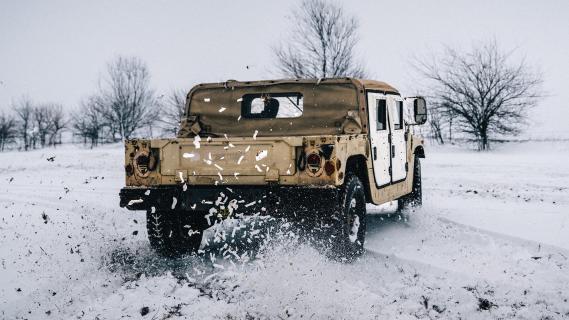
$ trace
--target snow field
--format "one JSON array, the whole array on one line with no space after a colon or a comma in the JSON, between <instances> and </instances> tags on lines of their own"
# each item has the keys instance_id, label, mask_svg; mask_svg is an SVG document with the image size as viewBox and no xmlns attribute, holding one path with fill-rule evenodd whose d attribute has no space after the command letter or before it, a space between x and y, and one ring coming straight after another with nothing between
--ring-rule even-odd
<instances>
[{"instance_id":1,"label":"snow field","mask_svg":"<svg viewBox=\"0 0 569 320\"><path fill-rule=\"evenodd\" d=\"M173 260L161 258L150 251L146 238L144 213L118 208L118 191L123 185L123 147L116 145L90 150L73 146L22 153L14 152L0 154L0 239L0 318L71 318L88 319L149 318L263 319L286 318L404 319L461 318L474 319L505 318L528 319L569 317L569 170L566 163L569 147L565 142L506 144L487 154L450 147L430 147L423 162L425 206L402 215L396 214L391 206L368 206L366 252L361 259L351 264L342 264L329 261L303 239L293 225L270 219L231 220L208 230L200 255Z\"/></svg>"}]
</instances>

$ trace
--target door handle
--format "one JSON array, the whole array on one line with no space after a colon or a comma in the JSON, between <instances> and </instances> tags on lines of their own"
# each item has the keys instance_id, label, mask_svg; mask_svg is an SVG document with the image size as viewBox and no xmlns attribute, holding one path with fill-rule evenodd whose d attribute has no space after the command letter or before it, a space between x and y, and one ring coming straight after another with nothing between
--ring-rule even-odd
<instances>
[{"instance_id":1,"label":"door handle","mask_svg":"<svg viewBox=\"0 0 569 320\"><path fill-rule=\"evenodd\" d=\"M391 151L392 158L395 158L395 147L393 144L391 147L392 151L391 149L392 153Z\"/></svg>"},{"instance_id":2,"label":"door handle","mask_svg":"<svg viewBox=\"0 0 569 320\"><path fill-rule=\"evenodd\" d=\"M374 146L373 149L373 156L374 160L377 160L377 147Z\"/></svg>"}]
</instances>

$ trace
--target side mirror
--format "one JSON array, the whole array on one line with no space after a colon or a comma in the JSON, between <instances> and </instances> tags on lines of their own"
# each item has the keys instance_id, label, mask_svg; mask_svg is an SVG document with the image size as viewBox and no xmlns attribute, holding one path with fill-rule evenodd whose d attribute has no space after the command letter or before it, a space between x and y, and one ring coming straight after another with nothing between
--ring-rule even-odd
<instances>
[{"instance_id":1,"label":"side mirror","mask_svg":"<svg viewBox=\"0 0 569 320\"><path fill-rule=\"evenodd\" d=\"M413 107L415 124L420 125L426 123L427 119L427 111L426 100L422 97L418 97L414 99Z\"/></svg>"},{"instance_id":2,"label":"side mirror","mask_svg":"<svg viewBox=\"0 0 569 320\"><path fill-rule=\"evenodd\" d=\"M409 122L407 124L414 125L423 125L427 120L427 108L425 99L422 97L409 97L405 99L405 103L407 107L407 111L409 116L407 118Z\"/></svg>"}]
</instances>

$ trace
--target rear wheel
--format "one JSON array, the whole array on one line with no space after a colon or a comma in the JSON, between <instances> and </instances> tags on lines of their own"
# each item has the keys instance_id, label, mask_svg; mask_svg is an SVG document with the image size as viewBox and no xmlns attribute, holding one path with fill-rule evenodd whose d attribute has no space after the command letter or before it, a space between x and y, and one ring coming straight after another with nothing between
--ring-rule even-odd
<instances>
[{"instance_id":1,"label":"rear wheel","mask_svg":"<svg viewBox=\"0 0 569 320\"><path fill-rule=\"evenodd\" d=\"M422 192L421 171L420 158L415 157L413 173L413 180L411 193L408 194L398 199L398 209L401 210L413 206L422 206Z\"/></svg>"},{"instance_id":2,"label":"rear wheel","mask_svg":"<svg viewBox=\"0 0 569 320\"><path fill-rule=\"evenodd\" d=\"M359 256L364 252L364 248L366 225L366 207L364 187L358 177L354 175L349 175L340 191L333 217L331 241L332 249L331 247L332 258L345 261L350 261Z\"/></svg>"},{"instance_id":3,"label":"rear wheel","mask_svg":"<svg viewBox=\"0 0 569 320\"><path fill-rule=\"evenodd\" d=\"M147 225L148 237L151 247L157 252L162 255L169 256L178 256L193 253L197 251L201 243L203 236L203 232L206 228L205 223L195 219L190 219L188 212L170 211L152 211L147 211Z\"/></svg>"}]
</instances>

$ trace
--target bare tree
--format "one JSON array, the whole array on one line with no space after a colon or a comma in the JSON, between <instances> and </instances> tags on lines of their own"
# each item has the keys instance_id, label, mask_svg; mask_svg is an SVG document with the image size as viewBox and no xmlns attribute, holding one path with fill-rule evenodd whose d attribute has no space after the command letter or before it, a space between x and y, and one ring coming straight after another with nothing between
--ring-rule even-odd
<instances>
[{"instance_id":1,"label":"bare tree","mask_svg":"<svg viewBox=\"0 0 569 320\"><path fill-rule=\"evenodd\" d=\"M445 144L448 140L448 142L452 143L453 135L453 124L455 116L454 115L451 108L443 102L442 103L433 96L430 102L428 124L428 130L427 134L439 144Z\"/></svg>"},{"instance_id":2,"label":"bare tree","mask_svg":"<svg viewBox=\"0 0 569 320\"><path fill-rule=\"evenodd\" d=\"M364 68L355 61L354 48L358 41L357 31L358 23L355 17L347 15L342 7L337 4L322 0L303 0L299 8L292 11L292 30L289 41L273 49L278 65L279 71L285 76L299 78L351 77L364 78L365 74Z\"/></svg>"},{"instance_id":3,"label":"bare tree","mask_svg":"<svg viewBox=\"0 0 569 320\"><path fill-rule=\"evenodd\" d=\"M33 108L33 119L34 129L33 131L35 136L31 139L38 139L41 147L45 147L48 143L49 135L53 132L54 126L53 117L54 119L54 106L50 104L43 104L37 106ZM34 141L32 144L35 147Z\"/></svg>"},{"instance_id":4,"label":"bare tree","mask_svg":"<svg viewBox=\"0 0 569 320\"><path fill-rule=\"evenodd\" d=\"M149 84L150 76L147 68L144 62L138 58L134 57L123 57L119 56L107 65L107 73L101 84L96 105L99 111L109 126L113 135L117 135L122 139L127 139L131 137L135 131L154 122L155 117L152 113L152 108L155 104L153 91L150 88Z\"/></svg>"},{"instance_id":5,"label":"bare tree","mask_svg":"<svg viewBox=\"0 0 569 320\"><path fill-rule=\"evenodd\" d=\"M15 118L2 112L0 115L0 151L4 151L6 147L10 144L15 142L15 139L17 135L16 126L17 124Z\"/></svg>"},{"instance_id":6,"label":"bare tree","mask_svg":"<svg viewBox=\"0 0 569 320\"><path fill-rule=\"evenodd\" d=\"M16 128L17 134L22 140L23 145L26 152L31 147L32 141L33 115L33 104L31 100L27 97L22 97L21 99L13 104L13 110L15 111L17 119L17 126Z\"/></svg>"},{"instance_id":7,"label":"bare tree","mask_svg":"<svg viewBox=\"0 0 569 320\"><path fill-rule=\"evenodd\" d=\"M51 129L48 133L49 135L48 144L55 147L57 144L61 144L61 136L62 132L67 126L67 120L64 113L61 104L52 104L51 107L51 115L50 119L51 125Z\"/></svg>"},{"instance_id":8,"label":"bare tree","mask_svg":"<svg viewBox=\"0 0 569 320\"><path fill-rule=\"evenodd\" d=\"M91 148L97 145L103 136L105 127L108 127L103 116L99 111L97 99L96 97L90 97L82 102L79 110L72 114L71 125L73 133L83 138L84 145L90 142Z\"/></svg>"},{"instance_id":9,"label":"bare tree","mask_svg":"<svg viewBox=\"0 0 569 320\"><path fill-rule=\"evenodd\" d=\"M540 96L541 76L531 71L528 65L523 61L516 63L511 63L512 53L504 53L500 51L495 41L474 47L470 52L461 52L447 47L441 58L430 62L419 61L417 65L419 70L431 83L430 91L435 104L446 110L442 113L454 119L452 126L461 132L473 138L477 143L479 151L488 149L491 137L499 135L515 135L519 133L522 126L525 122L528 109L535 106Z\"/></svg>"},{"instance_id":10,"label":"bare tree","mask_svg":"<svg viewBox=\"0 0 569 320\"><path fill-rule=\"evenodd\" d=\"M434 108L432 104L429 110L429 116L428 121L430 133L431 137L439 144L443 144L445 143L443 135L444 125L445 121L444 117L444 113L441 109L435 106Z\"/></svg>"},{"instance_id":11,"label":"bare tree","mask_svg":"<svg viewBox=\"0 0 569 320\"><path fill-rule=\"evenodd\" d=\"M178 131L180 126L180 122L183 116L185 111L186 97L187 91L180 89L174 89L167 95L165 95L160 103L161 109L161 116L159 120L164 131L168 134L176 135Z\"/></svg>"}]
</instances>

